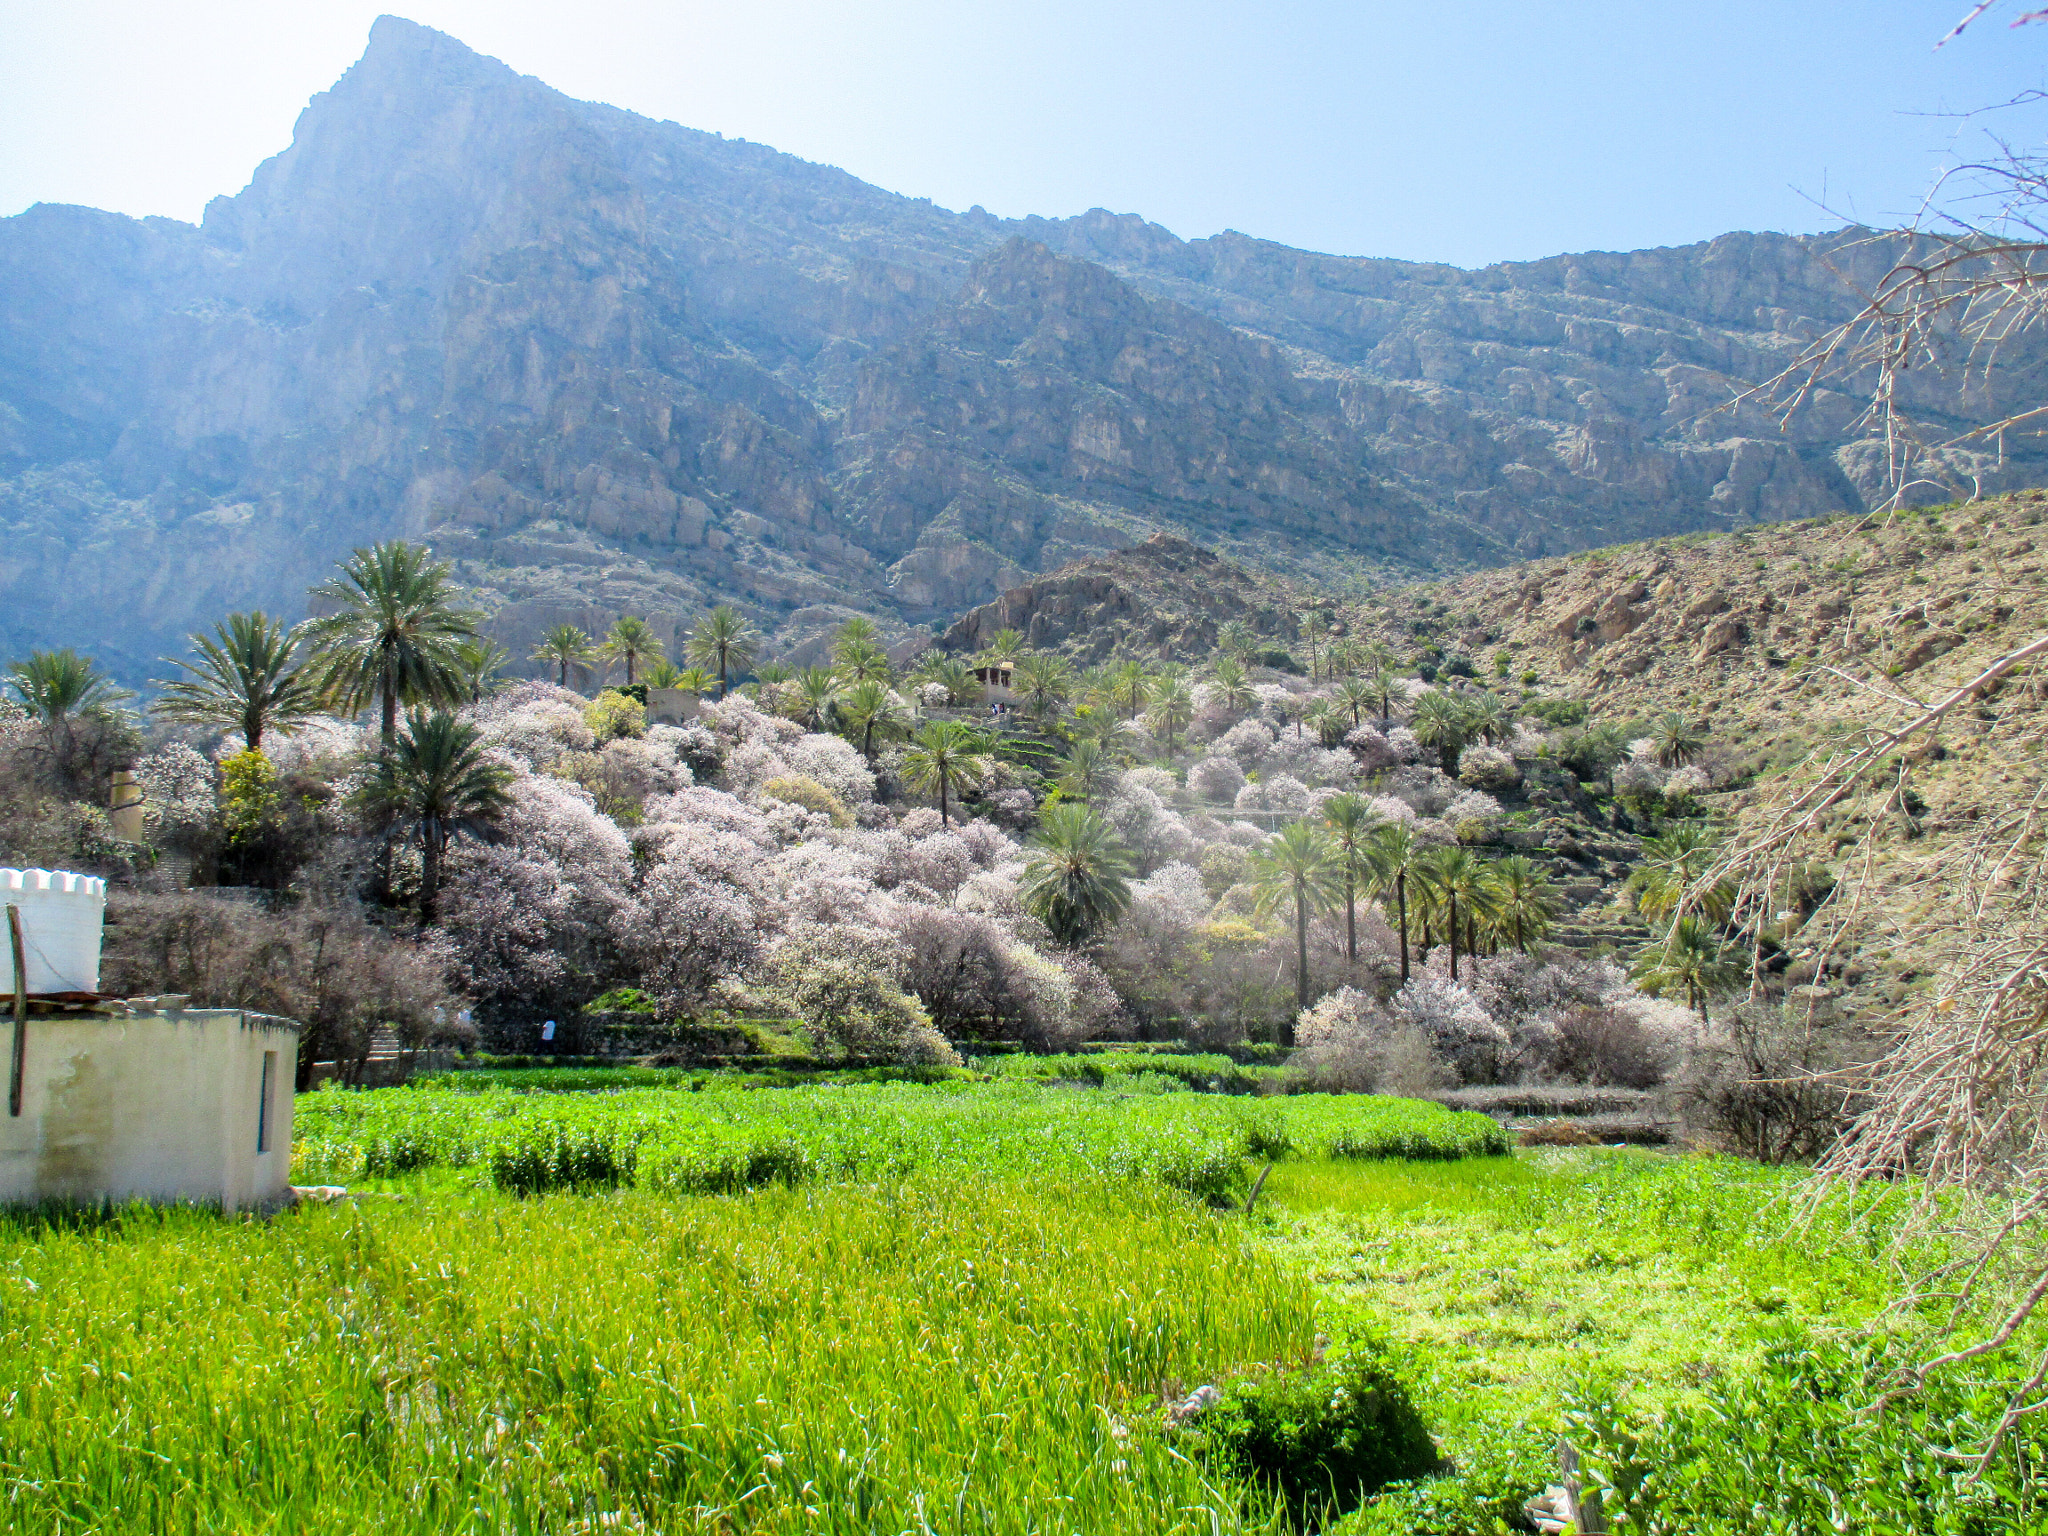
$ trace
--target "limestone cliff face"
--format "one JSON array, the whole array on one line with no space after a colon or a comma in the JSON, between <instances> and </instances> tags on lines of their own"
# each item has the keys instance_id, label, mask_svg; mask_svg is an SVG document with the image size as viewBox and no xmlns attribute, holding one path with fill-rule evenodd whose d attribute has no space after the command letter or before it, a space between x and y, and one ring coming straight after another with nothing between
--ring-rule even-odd
<instances>
[{"instance_id":1,"label":"limestone cliff face","mask_svg":"<svg viewBox=\"0 0 2048 1536\"><path fill-rule=\"evenodd\" d=\"M258 603L291 614L334 556L377 536L422 536L456 559L514 649L560 617L596 625L631 610L674 632L708 601L733 600L794 637L851 608L920 628L1074 559L1173 530L1284 574L1399 576L1666 532L1857 507L1875 465L1846 398L1826 395L1791 426L1713 410L1855 302L1834 267L1868 278L1885 252L1834 240L1735 235L1685 250L1571 257L1474 271L1313 255L1233 235L1186 243L1134 217L1006 221L946 211L766 149L570 100L429 30L386 17L361 61L303 114L291 145L195 226L44 205L0 225L0 645L88 644L133 679L195 624ZM1988 406L1942 400L1933 379L1920 385L1960 423Z\"/></svg>"}]
</instances>

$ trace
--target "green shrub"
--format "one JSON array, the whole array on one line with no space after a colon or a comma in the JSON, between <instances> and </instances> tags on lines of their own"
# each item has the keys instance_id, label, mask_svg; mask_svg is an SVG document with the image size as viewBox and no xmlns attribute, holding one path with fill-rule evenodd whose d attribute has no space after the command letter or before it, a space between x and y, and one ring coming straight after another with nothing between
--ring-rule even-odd
<instances>
[{"instance_id":1,"label":"green shrub","mask_svg":"<svg viewBox=\"0 0 2048 1536\"><path fill-rule=\"evenodd\" d=\"M1779 1532L1852 1531L1934 1536L2042 1530L2048 1522L2048 1438L2038 1420L2023 1418L1981 1480L1971 1457L1953 1452L1983 1444L2030 1365L2011 1356L1934 1379L1928 1388L1867 1412L1908 1363L1907 1347L1895 1341L1824 1342L1789 1324L1769 1345L1759 1371L1713 1385L1702 1406L1678 1408L1647 1424L1623 1413L1609 1395L1584 1393L1567 1400L1566 1428L1617 1532L1713 1530L1731 1536L1776 1536Z\"/></svg>"},{"instance_id":2,"label":"green shrub","mask_svg":"<svg viewBox=\"0 0 2048 1536\"><path fill-rule=\"evenodd\" d=\"M606 689L584 707L584 720L599 747L614 739L640 737L646 733L646 706L616 689Z\"/></svg>"},{"instance_id":3,"label":"green shrub","mask_svg":"<svg viewBox=\"0 0 2048 1536\"><path fill-rule=\"evenodd\" d=\"M633 1182L640 1133L637 1127L600 1127L585 1125L534 1125L516 1137L492 1146L489 1156L490 1173L495 1187L522 1195L554 1190L604 1187Z\"/></svg>"},{"instance_id":4,"label":"green shrub","mask_svg":"<svg viewBox=\"0 0 2048 1536\"><path fill-rule=\"evenodd\" d=\"M1332 1528L1331 1536L1471 1536L1528 1529L1523 1506L1557 1477L1555 1436L1522 1423L1486 1434L1449 1474L1390 1485L1355 1514Z\"/></svg>"},{"instance_id":5,"label":"green shrub","mask_svg":"<svg viewBox=\"0 0 2048 1536\"><path fill-rule=\"evenodd\" d=\"M385 1177L403 1174L431 1166L441 1160L441 1149L432 1137L409 1131L402 1130L395 1133L375 1137L363 1144L361 1162L363 1174L373 1177Z\"/></svg>"},{"instance_id":6,"label":"green shrub","mask_svg":"<svg viewBox=\"0 0 2048 1536\"><path fill-rule=\"evenodd\" d=\"M678 1143L666 1143L648 1148L639 1162L638 1184L671 1195L703 1194L736 1194L774 1184L792 1188L810 1181L818 1171L819 1159L799 1139L787 1133L700 1135Z\"/></svg>"},{"instance_id":7,"label":"green shrub","mask_svg":"<svg viewBox=\"0 0 2048 1536\"><path fill-rule=\"evenodd\" d=\"M1583 724L1588 717L1588 705L1581 699L1553 699L1537 702L1529 706L1528 712L1552 728L1567 728Z\"/></svg>"},{"instance_id":8,"label":"green shrub","mask_svg":"<svg viewBox=\"0 0 2048 1536\"><path fill-rule=\"evenodd\" d=\"M1211 1465L1278 1494L1300 1524L1321 1524L1389 1484L1422 1477L1437 1468L1440 1460L1425 1424L1377 1347L1362 1344L1304 1369L1279 1370L1228 1384L1219 1401L1194 1422Z\"/></svg>"},{"instance_id":9,"label":"green shrub","mask_svg":"<svg viewBox=\"0 0 2048 1536\"><path fill-rule=\"evenodd\" d=\"M825 817L836 829L852 826L852 817L837 795L816 779L800 775L785 775L772 778L762 786L761 796L800 807Z\"/></svg>"}]
</instances>

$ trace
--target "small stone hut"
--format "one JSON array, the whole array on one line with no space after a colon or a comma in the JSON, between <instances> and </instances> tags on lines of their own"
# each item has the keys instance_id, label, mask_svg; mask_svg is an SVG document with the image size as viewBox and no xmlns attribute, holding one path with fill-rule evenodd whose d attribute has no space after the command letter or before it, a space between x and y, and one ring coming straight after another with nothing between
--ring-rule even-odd
<instances>
[{"instance_id":1,"label":"small stone hut","mask_svg":"<svg viewBox=\"0 0 2048 1536\"><path fill-rule=\"evenodd\" d=\"M236 1209L276 1205L288 1199L298 1023L236 1009L190 1009L182 996L114 999L98 995L99 932L105 899L104 881L64 872L0 869L0 899L21 931L22 978L17 986L12 933L4 938L7 1014L0 1014L0 1038L12 1036L0 1058L7 1075L6 1114L0 1118L0 1203L189 1201Z\"/></svg>"}]
</instances>

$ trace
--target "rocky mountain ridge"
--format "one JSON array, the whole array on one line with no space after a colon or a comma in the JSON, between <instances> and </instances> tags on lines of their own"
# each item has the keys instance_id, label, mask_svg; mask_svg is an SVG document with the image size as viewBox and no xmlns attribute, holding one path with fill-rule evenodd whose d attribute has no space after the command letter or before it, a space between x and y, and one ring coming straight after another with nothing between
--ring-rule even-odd
<instances>
[{"instance_id":1,"label":"rocky mountain ridge","mask_svg":"<svg viewBox=\"0 0 2048 1536\"><path fill-rule=\"evenodd\" d=\"M784 636L809 635L849 610L881 613L903 634L1084 556L1172 531L1276 573L1375 582L1687 529L1860 508L1877 481L1849 396L1822 392L1791 425L1717 409L1851 307L1897 247L1860 236L1729 235L1701 247L1459 269L1306 253L1234 234L1188 242L1130 215L1011 221L946 211L767 149L569 99L426 28L383 17L361 62L302 115L291 146L194 226L46 205L0 223L0 575L6 645L87 645L135 679L187 629L233 607L300 612L306 586L351 545L402 533L451 554L515 653L545 624L642 612L673 635L708 601L734 600ZM1947 401L1931 377L1913 386L1958 423L1982 417L1987 401ZM2039 466L2010 458L1986 472L2025 484Z\"/></svg>"}]
</instances>

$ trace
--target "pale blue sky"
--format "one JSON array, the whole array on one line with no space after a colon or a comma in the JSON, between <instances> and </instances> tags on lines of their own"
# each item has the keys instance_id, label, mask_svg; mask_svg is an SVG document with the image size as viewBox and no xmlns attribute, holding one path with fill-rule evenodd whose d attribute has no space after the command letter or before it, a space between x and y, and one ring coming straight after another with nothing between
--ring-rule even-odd
<instances>
[{"instance_id":1,"label":"pale blue sky","mask_svg":"<svg viewBox=\"0 0 2048 1536\"><path fill-rule=\"evenodd\" d=\"M1957 124L1929 114L1984 105L2044 82L2048 26L2012 31L1994 17L1937 52L1967 0L1728 0L1724 3L1311 0L1034 0L1030 3L628 0L423 0L400 11L572 94L770 145L950 207L1065 216L1096 205L1144 215L1190 238L1229 228L1319 250L1477 263L1573 250L1679 244L1731 229L1810 230L1838 223L1815 203L1873 223L1908 215L1939 166L1958 155ZM43 199L194 219L208 197L242 188L256 162L286 145L296 113L358 56L378 7L344 0L0 0L0 215ZM2013 115L2004 128L2039 139L2041 117Z\"/></svg>"}]
</instances>

